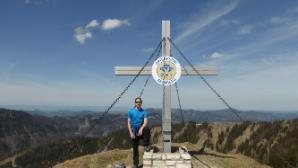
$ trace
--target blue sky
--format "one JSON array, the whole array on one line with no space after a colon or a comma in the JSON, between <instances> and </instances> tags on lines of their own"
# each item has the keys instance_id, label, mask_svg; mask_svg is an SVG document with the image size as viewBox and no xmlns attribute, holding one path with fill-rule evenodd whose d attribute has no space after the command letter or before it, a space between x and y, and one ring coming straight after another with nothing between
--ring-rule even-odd
<instances>
[{"instance_id":1,"label":"blue sky","mask_svg":"<svg viewBox=\"0 0 298 168\"><path fill-rule=\"evenodd\" d=\"M220 71L218 76L206 77L211 84L232 106L239 109L272 110L278 111L298 109L298 77L298 1L288 0L283 1L273 0L239 0L235 1L189 0L185 1L171 0L109 0L105 1L85 0L68 1L54 0L2 0L0 6L0 104L5 105L19 104L24 105L59 105L102 106L109 105L129 82L132 77L115 77L114 72L114 66L125 66L142 65L160 40L161 36L161 21L168 18L171 22L171 36L183 52L197 66L217 66ZM179 82L183 108L208 109L220 109L225 107L198 77L182 77ZM144 93L144 107L161 107L161 87L151 79ZM138 95L146 78L142 76L124 97L117 106L127 107L132 105L134 97ZM173 48L173 56L179 60L182 65L186 64ZM177 107L176 95L173 91L172 98L173 107Z\"/></svg>"}]
</instances>

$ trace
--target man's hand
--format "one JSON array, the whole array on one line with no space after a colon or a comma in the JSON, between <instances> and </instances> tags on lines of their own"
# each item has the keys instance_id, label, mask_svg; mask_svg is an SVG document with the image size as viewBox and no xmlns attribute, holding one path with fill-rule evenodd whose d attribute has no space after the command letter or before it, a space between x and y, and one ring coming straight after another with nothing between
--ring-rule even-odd
<instances>
[{"instance_id":1,"label":"man's hand","mask_svg":"<svg viewBox=\"0 0 298 168\"><path fill-rule=\"evenodd\" d=\"M135 139L135 135L132 133L130 133L130 135L131 139Z\"/></svg>"},{"instance_id":2,"label":"man's hand","mask_svg":"<svg viewBox=\"0 0 298 168\"><path fill-rule=\"evenodd\" d=\"M143 129L139 129L137 136L138 134L138 136L142 136Z\"/></svg>"},{"instance_id":3,"label":"man's hand","mask_svg":"<svg viewBox=\"0 0 298 168\"><path fill-rule=\"evenodd\" d=\"M128 127L128 128L130 135L131 139L135 139L135 136L133 132L132 133L131 123L130 125L131 121L131 120L132 119L128 118L128 123L127 121Z\"/></svg>"}]
</instances>

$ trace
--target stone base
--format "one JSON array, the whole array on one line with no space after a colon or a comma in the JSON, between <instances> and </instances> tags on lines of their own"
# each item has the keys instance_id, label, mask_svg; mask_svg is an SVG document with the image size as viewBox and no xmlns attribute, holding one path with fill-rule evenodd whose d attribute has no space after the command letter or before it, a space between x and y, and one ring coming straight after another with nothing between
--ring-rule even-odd
<instances>
[{"instance_id":1,"label":"stone base","mask_svg":"<svg viewBox=\"0 0 298 168\"><path fill-rule=\"evenodd\" d=\"M153 149L149 152L144 152L143 159L143 168L192 168L191 159L191 157L189 153L185 150L179 149L179 152L173 153L153 153Z\"/></svg>"}]
</instances>

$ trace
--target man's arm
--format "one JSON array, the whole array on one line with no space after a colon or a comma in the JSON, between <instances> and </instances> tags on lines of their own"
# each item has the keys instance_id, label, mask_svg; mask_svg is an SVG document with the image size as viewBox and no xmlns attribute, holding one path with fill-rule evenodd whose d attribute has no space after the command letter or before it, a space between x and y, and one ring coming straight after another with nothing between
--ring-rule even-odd
<instances>
[{"instance_id":1,"label":"man's arm","mask_svg":"<svg viewBox=\"0 0 298 168\"><path fill-rule=\"evenodd\" d=\"M142 130L147 126L148 122L147 118L144 118L144 122L140 129Z\"/></svg>"},{"instance_id":2,"label":"man's arm","mask_svg":"<svg viewBox=\"0 0 298 168\"><path fill-rule=\"evenodd\" d=\"M130 135L130 136L133 140L135 137L132 131L131 124L130 123L131 121L130 120L132 119L128 118L128 128Z\"/></svg>"},{"instance_id":3,"label":"man's arm","mask_svg":"<svg viewBox=\"0 0 298 168\"><path fill-rule=\"evenodd\" d=\"M144 114L144 122L140 129L143 131L143 129L147 126L148 122L148 115L146 111ZM141 133L142 133L142 132L141 131Z\"/></svg>"}]
</instances>

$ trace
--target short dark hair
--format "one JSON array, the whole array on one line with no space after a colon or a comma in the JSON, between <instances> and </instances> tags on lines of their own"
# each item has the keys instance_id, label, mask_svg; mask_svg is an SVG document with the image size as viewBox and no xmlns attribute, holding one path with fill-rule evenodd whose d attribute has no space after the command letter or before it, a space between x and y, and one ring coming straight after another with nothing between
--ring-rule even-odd
<instances>
[{"instance_id":1,"label":"short dark hair","mask_svg":"<svg viewBox=\"0 0 298 168\"><path fill-rule=\"evenodd\" d=\"M141 97L137 97L136 99L135 97L135 103L138 99L139 100L142 102L142 98Z\"/></svg>"}]
</instances>

